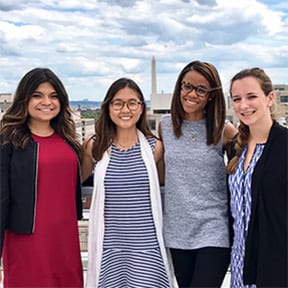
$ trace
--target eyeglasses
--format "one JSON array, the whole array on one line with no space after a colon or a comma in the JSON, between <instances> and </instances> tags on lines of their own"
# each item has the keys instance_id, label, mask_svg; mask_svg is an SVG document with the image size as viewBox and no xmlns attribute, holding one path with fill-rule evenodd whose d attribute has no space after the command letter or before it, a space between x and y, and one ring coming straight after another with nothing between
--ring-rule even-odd
<instances>
[{"instance_id":1,"label":"eyeglasses","mask_svg":"<svg viewBox=\"0 0 288 288\"><path fill-rule=\"evenodd\" d=\"M131 99L127 101L124 101L119 99L115 99L110 102L110 104L115 111L119 111L119 110L123 109L124 105L126 104L129 110L134 111L136 111L142 103L142 102L135 99Z\"/></svg>"},{"instance_id":2,"label":"eyeglasses","mask_svg":"<svg viewBox=\"0 0 288 288\"><path fill-rule=\"evenodd\" d=\"M216 88L208 89L202 86L195 86L191 84L184 81L182 81L181 84L181 89L186 93L191 93L194 89L198 97L203 98L205 98L209 93L213 91L222 88L220 87Z\"/></svg>"}]
</instances>

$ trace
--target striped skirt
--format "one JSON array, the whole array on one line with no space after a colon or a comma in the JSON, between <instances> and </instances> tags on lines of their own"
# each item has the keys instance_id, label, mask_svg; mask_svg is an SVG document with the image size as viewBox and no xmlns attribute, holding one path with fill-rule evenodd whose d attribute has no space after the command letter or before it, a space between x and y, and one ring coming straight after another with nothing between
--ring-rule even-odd
<instances>
[{"instance_id":1,"label":"striped skirt","mask_svg":"<svg viewBox=\"0 0 288 288\"><path fill-rule=\"evenodd\" d=\"M101 270L98 288L164 288L169 287L168 279L163 262L160 250L156 249L144 251L136 250L133 251L129 250L120 250L104 249L102 257Z\"/></svg>"}]
</instances>

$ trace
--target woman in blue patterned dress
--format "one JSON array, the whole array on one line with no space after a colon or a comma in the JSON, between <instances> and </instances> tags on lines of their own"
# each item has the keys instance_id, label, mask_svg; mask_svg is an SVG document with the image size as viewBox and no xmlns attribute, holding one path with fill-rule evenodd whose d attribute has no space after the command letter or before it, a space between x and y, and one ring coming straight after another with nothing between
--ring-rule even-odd
<instances>
[{"instance_id":1,"label":"woman in blue patterned dress","mask_svg":"<svg viewBox=\"0 0 288 288\"><path fill-rule=\"evenodd\" d=\"M162 233L162 215L161 202L156 164L160 164L163 157L163 147L161 141L155 138L147 125L146 112L146 106L142 92L135 82L126 78L120 78L111 85L101 106L101 115L95 126L95 135L87 138L83 144L83 151L82 174L84 180L89 176L94 168L94 190L90 209L88 247L88 266L86 286L93 288L149 287L158 288L171 287L168 259L165 251Z\"/></svg>"},{"instance_id":2,"label":"woman in blue patterned dress","mask_svg":"<svg viewBox=\"0 0 288 288\"><path fill-rule=\"evenodd\" d=\"M229 184L231 195L231 208L234 221L234 237L231 260L231 287L287 287L287 183L287 146L288 132L287 128L280 126L273 118L271 111L275 96L271 81L265 72L258 67L241 71L232 78L230 90L234 110L240 121L239 133L235 147L236 155L228 164Z\"/></svg>"}]
</instances>

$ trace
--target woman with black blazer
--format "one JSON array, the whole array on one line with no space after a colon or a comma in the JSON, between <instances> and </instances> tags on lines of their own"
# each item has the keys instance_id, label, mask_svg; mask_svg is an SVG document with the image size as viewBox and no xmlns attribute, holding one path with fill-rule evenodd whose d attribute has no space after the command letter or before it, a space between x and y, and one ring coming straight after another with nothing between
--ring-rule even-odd
<instances>
[{"instance_id":1,"label":"woman with black blazer","mask_svg":"<svg viewBox=\"0 0 288 288\"><path fill-rule=\"evenodd\" d=\"M17 87L12 104L3 116L0 125L0 260L3 260L4 276L3 287L73 287L83 288L83 273L77 220L82 218L81 184L80 171L80 145L72 115L67 92L63 84L56 74L51 69L38 67L27 72L22 78ZM0 283L2 277L0 272Z\"/></svg>"},{"instance_id":2,"label":"woman with black blazer","mask_svg":"<svg viewBox=\"0 0 288 288\"><path fill-rule=\"evenodd\" d=\"M233 227L234 236L231 257L231 287L287 287L287 175L287 149L288 129L278 124L274 119L271 112L275 97L271 80L261 68L244 69L236 74L231 81L230 91L234 110L240 122L238 135L235 147L236 155L228 164L229 184L231 195L231 210L234 222Z\"/></svg>"}]
</instances>

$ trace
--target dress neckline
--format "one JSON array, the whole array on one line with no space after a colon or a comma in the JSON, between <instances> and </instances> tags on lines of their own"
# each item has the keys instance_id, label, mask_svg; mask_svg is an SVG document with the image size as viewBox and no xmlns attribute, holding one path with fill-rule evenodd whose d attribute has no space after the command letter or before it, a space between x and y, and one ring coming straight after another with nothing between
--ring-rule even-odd
<instances>
[{"instance_id":1,"label":"dress neckline","mask_svg":"<svg viewBox=\"0 0 288 288\"><path fill-rule=\"evenodd\" d=\"M33 137L34 139L34 137L37 138L42 138L40 139L48 138L52 138L55 134L56 136L56 132L54 130L53 133L49 135L45 136L38 135L33 133L32 131L31 134Z\"/></svg>"}]
</instances>

